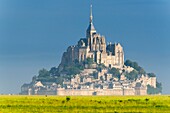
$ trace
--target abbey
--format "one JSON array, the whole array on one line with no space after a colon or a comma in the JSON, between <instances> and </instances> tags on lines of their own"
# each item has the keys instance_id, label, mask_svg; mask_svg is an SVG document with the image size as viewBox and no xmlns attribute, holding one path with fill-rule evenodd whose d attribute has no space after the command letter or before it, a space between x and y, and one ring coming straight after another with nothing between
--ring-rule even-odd
<instances>
[{"instance_id":1,"label":"abbey","mask_svg":"<svg viewBox=\"0 0 170 113\"><path fill-rule=\"evenodd\" d=\"M77 45L68 47L66 52L63 53L62 59L60 64L57 68L53 67L48 71L44 69L40 70L38 76L34 76L29 84L23 84L21 87L21 94L32 95L75 95L139 95L156 94L160 94L162 89L161 84L157 82L156 74L150 73L146 73L143 68L139 66L136 62L133 62L129 60L124 61L124 53L123 48L120 43L116 43L112 44L112 43L107 44L105 37L99 34L96 30L93 24L92 7L91 5L90 20L89 25L86 31L86 37L79 40Z\"/></svg>"},{"instance_id":2,"label":"abbey","mask_svg":"<svg viewBox=\"0 0 170 113\"><path fill-rule=\"evenodd\" d=\"M60 66L63 65L68 64L68 65L73 63L76 61L80 62L84 62L87 58L91 58L97 64L103 64L107 67L111 67L120 68L124 65L124 54L123 47L119 44L121 43L113 43L115 44L109 43L107 46L106 41L106 40L104 36L102 36L98 33L97 32L93 24L92 7L91 5L90 18L90 20L89 25L86 31L86 38L83 38L79 40L77 45L68 47L67 52L64 53L62 59Z\"/></svg>"}]
</instances>

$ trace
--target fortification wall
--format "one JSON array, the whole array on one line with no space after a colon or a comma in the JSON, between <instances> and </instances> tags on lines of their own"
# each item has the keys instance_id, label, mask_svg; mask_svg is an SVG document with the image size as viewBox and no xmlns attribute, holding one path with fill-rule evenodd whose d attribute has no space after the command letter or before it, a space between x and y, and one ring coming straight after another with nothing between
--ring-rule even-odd
<instances>
[{"instance_id":1,"label":"fortification wall","mask_svg":"<svg viewBox=\"0 0 170 113\"><path fill-rule=\"evenodd\" d=\"M92 95L146 95L147 93L146 94L146 89L136 89L136 90L133 88L123 89L119 88L116 88L112 89L57 89L57 93L55 94L63 96L70 95L87 95L85 96Z\"/></svg>"},{"instance_id":2,"label":"fortification wall","mask_svg":"<svg viewBox=\"0 0 170 113\"><path fill-rule=\"evenodd\" d=\"M90 95L93 95L94 91L95 90L87 89L80 89L82 90L78 89L58 89L57 91L57 95L63 95L61 96L70 95L88 95L86 96Z\"/></svg>"},{"instance_id":3,"label":"fortification wall","mask_svg":"<svg viewBox=\"0 0 170 113\"><path fill-rule=\"evenodd\" d=\"M125 88L124 90L123 88L123 92L124 94L122 95L135 95L135 89L133 88Z\"/></svg>"}]
</instances>

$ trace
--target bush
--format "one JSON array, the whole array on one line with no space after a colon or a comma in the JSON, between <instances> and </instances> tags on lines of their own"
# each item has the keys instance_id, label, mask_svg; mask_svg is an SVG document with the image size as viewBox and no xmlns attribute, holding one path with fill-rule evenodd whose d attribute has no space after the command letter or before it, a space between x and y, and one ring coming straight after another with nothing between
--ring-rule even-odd
<instances>
[{"instance_id":1,"label":"bush","mask_svg":"<svg viewBox=\"0 0 170 113\"><path fill-rule=\"evenodd\" d=\"M129 60L126 60L124 64L127 66L133 67L134 69L138 71L139 74L146 74L145 70L141 67L139 66L137 62L133 62Z\"/></svg>"},{"instance_id":2,"label":"bush","mask_svg":"<svg viewBox=\"0 0 170 113\"><path fill-rule=\"evenodd\" d=\"M67 102L70 101L71 97L70 96L66 96L66 100Z\"/></svg>"}]
</instances>

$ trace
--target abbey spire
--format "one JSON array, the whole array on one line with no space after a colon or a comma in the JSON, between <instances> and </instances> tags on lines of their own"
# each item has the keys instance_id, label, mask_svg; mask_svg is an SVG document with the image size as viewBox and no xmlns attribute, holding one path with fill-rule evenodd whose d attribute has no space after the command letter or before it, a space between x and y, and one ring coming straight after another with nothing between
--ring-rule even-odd
<instances>
[{"instance_id":1,"label":"abbey spire","mask_svg":"<svg viewBox=\"0 0 170 113\"><path fill-rule=\"evenodd\" d=\"M86 37L89 38L95 33L96 33L96 31L93 24L93 19L92 10L92 6L91 4L90 11L90 20L89 25L86 32Z\"/></svg>"},{"instance_id":2,"label":"abbey spire","mask_svg":"<svg viewBox=\"0 0 170 113\"><path fill-rule=\"evenodd\" d=\"M90 22L91 24L93 19L92 10L92 4L90 7Z\"/></svg>"}]
</instances>

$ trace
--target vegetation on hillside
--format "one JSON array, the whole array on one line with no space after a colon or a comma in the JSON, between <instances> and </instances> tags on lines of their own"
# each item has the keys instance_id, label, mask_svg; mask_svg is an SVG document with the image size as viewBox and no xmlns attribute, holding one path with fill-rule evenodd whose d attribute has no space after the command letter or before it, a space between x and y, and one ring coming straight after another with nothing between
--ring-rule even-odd
<instances>
[{"instance_id":1,"label":"vegetation on hillside","mask_svg":"<svg viewBox=\"0 0 170 113\"><path fill-rule=\"evenodd\" d=\"M136 80L138 78L139 72L135 70L131 71L130 73L126 73L125 75L128 80Z\"/></svg>"},{"instance_id":2,"label":"vegetation on hillside","mask_svg":"<svg viewBox=\"0 0 170 113\"><path fill-rule=\"evenodd\" d=\"M109 69L108 73L109 72L111 75L112 73L112 76L117 78L120 79L120 74L119 69L112 67L114 68Z\"/></svg>"},{"instance_id":3,"label":"vegetation on hillside","mask_svg":"<svg viewBox=\"0 0 170 113\"><path fill-rule=\"evenodd\" d=\"M127 66L133 67L138 73L139 74L146 74L145 70L143 68L139 66L137 62L133 62L130 60L126 60L124 64Z\"/></svg>"},{"instance_id":4,"label":"vegetation on hillside","mask_svg":"<svg viewBox=\"0 0 170 113\"><path fill-rule=\"evenodd\" d=\"M153 73L146 73L146 71L140 66L139 66L137 62L133 62L129 60L126 60L125 63L126 66L129 66L134 68L134 70L133 71L129 73L125 73L125 77L126 75L127 79L131 80L135 80L139 77L137 76L141 76L143 74L147 74L149 78L150 77L155 77L157 76ZM157 82L156 84L156 88L153 87L149 85L147 85L147 94L161 94L162 92L162 84Z\"/></svg>"},{"instance_id":5,"label":"vegetation on hillside","mask_svg":"<svg viewBox=\"0 0 170 113\"><path fill-rule=\"evenodd\" d=\"M156 88L153 87L149 85L147 85L147 94L161 94L162 92L162 84L158 82L156 82Z\"/></svg>"},{"instance_id":6,"label":"vegetation on hillside","mask_svg":"<svg viewBox=\"0 0 170 113\"><path fill-rule=\"evenodd\" d=\"M94 63L93 59L88 57L85 61L84 63L88 65L88 67L92 67L90 66Z\"/></svg>"},{"instance_id":7,"label":"vegetation on hillside","mask_svg":"<svg viewBox=\"0 0 170 113\"><path fill-rule=\"evenodd\" d=\"M146 74L150 77L155 77L157 76L153 73L148 73Z\"/></svg>"},{"instance_id":8,"label":"vegetation on hillside","mask_svg":"<svg viewBox=\"0 0 170 113\"><path fill-rule=\"evenodd\" d=\"M79 74L83 69L84 71L85 65L88 65L88 67L91 67L94 63L93 59L89 58L87 58L84 63L79 63L79 62L75 60L73 64L67 65L64 66L62 71L60 72L59 73L58 68L54 67L53 67L48 71L49 70L42 68L44 69L39 70L38 76L37 77L37 81L48 82L54 82L58 83L62 85L64 78L70 80L74 75ZM125 63L126 66L129 66L134 68L134 70L128 73L123 71L123 73L128 80L135 80L140 76L143 74L147 74L150 77L155 77L157 76L153 73L146 73L146 71L140 66L139 66L137 62L129 61L131 60L126 60ZM108 68L103 64L97 64L97 70L100 71L103 69L107 69L110 74L112 74L113 77L120 79L120 76L121 74L119 69L112 67L114 68ZM162 92L162 84L157 82L157 86L158 87L154 88L149 85L146 87L148 88L147 91L148 94L158 94ZM97 78L97 74L95 73L94 73L91 75L95 77L93 78Z\"/></svg>"},{"instance_id":9,"label":"vegetation on hillside","mask_svg":"<svg viewBox=\"0 0 170 113\"><path fill-rule=\"evenodd\" d=\"M52 75L51 72L46 69L42 68L44 69L39 70L38 76L37 77L37 81L48 82L56 82L56 78L54 76L50 76Z\"/></svg>"},{"instance_id":10,"label":"vegetation on hillside","mask_svg":"<svg viewBox=\"0 0 170 113\"><path fill-rule=\"evenodd\" d=\"M96 69L101 72L102 69L107 69L107 67L103 64L98 64Z\"/></svg>"}]
</instances>

